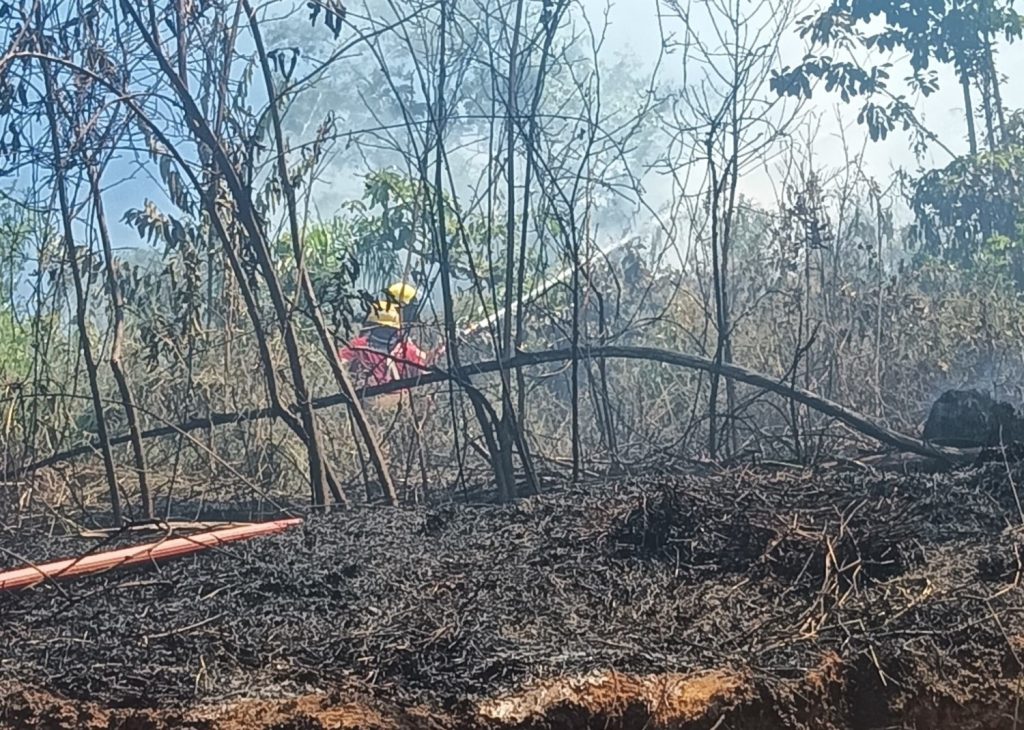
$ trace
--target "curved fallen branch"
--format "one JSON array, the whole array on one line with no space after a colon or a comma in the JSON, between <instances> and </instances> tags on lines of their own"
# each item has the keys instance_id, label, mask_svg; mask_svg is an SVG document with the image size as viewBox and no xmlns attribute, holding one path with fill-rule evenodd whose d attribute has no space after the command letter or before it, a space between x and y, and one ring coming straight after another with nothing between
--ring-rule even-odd
<instances>
[{"instance_id":1,"label":"curved fallen branch","mask_svg":"<svg viewBox=\"0 0 1024 730\"><path fill-rule=\"evenodd\" d=\"M755 371L736 365L716 365L711 359L658 348L625 346L581 347L581 357L588 358L623 359L660 363L712 373L792 399L827 416L832 417L864 435L893 448L952 464L973 461L977 451L936 446L877 424L862 414L816 394ZM241 412L213 414L209 417L191 419L181 424L150 429L140 435L145 439L164 437L214 427L270 418L275 415L271 408L259 408ZM457 379L453 374L434 367L418 378L405 379L363 389L362 396L367 398L403 390ZM534 352L520 352L510 361L504 363L504 367L519 368L570 360L573 356L570 348ZM100 443L92 443L55 454L28 465L17 472L22 474L91 453L100 448ZM500 371L503 364L497 361L486 361L462 367L464 376L483 375ZM313 399L313 407L318 410L345 404L347 399L340 394ZM111 446L129 443L129 435L121 435L111 440Z\"/></svg>"}]
</instances>

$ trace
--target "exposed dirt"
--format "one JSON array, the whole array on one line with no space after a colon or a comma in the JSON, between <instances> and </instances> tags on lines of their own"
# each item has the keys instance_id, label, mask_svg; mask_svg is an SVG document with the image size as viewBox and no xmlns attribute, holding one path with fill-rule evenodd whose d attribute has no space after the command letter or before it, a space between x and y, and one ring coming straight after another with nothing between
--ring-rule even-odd
<instances>
[{"instance_id":1,"label":"exposed dirt","mask_svg":"<svg viewBox=\"0 0 1024 730\"><path fill-rule=\"evenodd\" d=\"M849 682L842 673L810 671L800 680L761 686L748 675L721 671L681 675L673 674L636 676L607 672L554 680L447 712L432 708L399 709L371 699L357 700L341 691L313 694L281 700L248 700L176 710L163 708L110 709L33 690L8 691L0 705L0 727L63 730L389 730L460 730L467 727L491 730L521 730L601 728L605 730L705 730L709 728L735 728L745 730L781 730L785 728L927 728L931 730L976 730L1020 727L1019 697L1011 691L997 703L965 701L929 694L892 707L872 677ZM839 661L825 660L837 669Z\"/></svg>"},{"instance_id":2,"label":"exposed dirt","mask_svg":"<svg viewBox=\"0 0 1024 730\"><path fill-rule=\"evenodd\" d=\"M20 690L8 694L0 718L7 728L43 727L55 730L125 730L146 728L156 730L179 728L198 730L245 730L249 729L302 730L384 730L441 727L427 712L401 711L343 698L337 694L313 694L278 701L260 700L246 700L218 705L209 705L183 710L155 709L108 709L88 702L76 701L36 691Z\"/></svg>"},{"instance_id":3,"label":"exposed dirt","mask_svg":"<svg viewBox=\"0 0 1024 730\"><path fill-rule=\"evenodd\" d=\"M584 728L1015 728L1024 691L1023 528L1016 485L1024 483L1024 469L996 463L950 475L901 477L749 469L712 475L609 482L498 506L360 511L311 519L303 529L148 568L0 595L0 723L8 727L99 728ZM39 559L82 549L80 541L8 534L0 538L5 549Z\"/></svg>"}]
</instances>

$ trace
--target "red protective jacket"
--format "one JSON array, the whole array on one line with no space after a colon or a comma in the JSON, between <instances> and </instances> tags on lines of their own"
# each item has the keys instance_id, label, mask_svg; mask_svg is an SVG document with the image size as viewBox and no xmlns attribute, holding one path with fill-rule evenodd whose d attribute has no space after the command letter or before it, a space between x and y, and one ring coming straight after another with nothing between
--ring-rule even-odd
<instances>
[{"instance_id":1,"label":"red protective jacket","mask_svg":"<svg viewBox=\"0 0 1024 730\"><path fill-rule=\"evenodd\" d=\"M357 389L383 384L396 380L414 377L427 368L429 358L426 352L404 337L397 338L391 345L390 354L373 346L369 337L365 334L357 337L339 351L341 361L348 366Z\"/></svg>"}]
</instances>

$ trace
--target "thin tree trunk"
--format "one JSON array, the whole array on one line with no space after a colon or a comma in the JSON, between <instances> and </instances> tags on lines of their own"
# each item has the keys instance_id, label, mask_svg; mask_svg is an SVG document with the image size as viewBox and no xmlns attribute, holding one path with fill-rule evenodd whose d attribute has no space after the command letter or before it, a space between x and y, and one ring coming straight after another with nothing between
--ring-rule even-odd
<instances>
[{"instance_id":1,"label":"thin tree trunk","mask_svg":"<svg viewBox=\"0 0 1024 730\"><path fill-rule=\"evenodd\" d=\"M580 244L574 207L569 208L569 224L567 232L567 244L571 274L570 283L571 305L571 321L570 340L572 356L570 362L570 404L572 483L578 482L582 471L582 457L579 402L580 398L579 378L580 364L580 268Z\"/></svg>"},{"instance_id":2,"label":"thin tree trunk","mask_svg":"<svg viewBox=\"0 0 1024 730\"><path fill-rule=\"evenodd\" d=\"M970 83L970 79L966 72L961 72L960 78L965 106L965 116L967 124L970 153L972 156L978 154L978 144L973 105Z\"/></svg>"},{"instance_id":3,"label":"thin tree trunk","mask_svg":"<svg viewBox=\"0 0 1024 730\"><path fill-rule=\"evenodd\" d=\"M544 87L552 43L566 5L562 3L557 6L546 29L537 78L532 99L526 141L526 163L524 177L522 222L520 227L519 256L517 277L515 347L517 353L524 343L526 307L524 302L526 277L528 226L530 211L532 180L535 166L535 146L537 142L537 120ZM540 488L534 473L532 456L529 452L525 429L527 410L525 376L521 369L517 369L517 418L521 425L522 455L529 482L535 492Z\"/></svg>"},{"instance_id":4,"label":"thin tree trunk","mask_svg":"<svg viewBox=\"0 0 1024 730\"><path fill-rule=\"evenodd\" d=\"M985 38L985 53L986 71L991 84L992 97L998 122L999 134L997 142L1001 146L1006 140L1006 125L1005 108L1002 97L1000 81L994 59L993 45L990 34L986 31Z\"/></svg>"},{"instance_id":5,"label":"thin tree trunk","mask_svg":"<svg viewBox=\"0 0 1024 730\"><path fill-rule=\"evenodd\" d=\"M68 198L57 113L54 105L55 91L52 73L48 62L42 62L42 68L46 92L45 105L53 153L53 168L61 215L65 247L75 291L76 319L80 343L85 363L104 466L113 517L116 523L121 523L122 515L119 487L105 419L103 401L98 382L98 371L88 331L86 296L78 260L78 254L74 240L71 205ZM37 21L39 28L44 27L40 9Z\"/></svg>"},{"instance_id":6,"label":"thin tree trunk","mask_svg":"<svg viewBox=\"0 0 1024 730\"><path fill-rule=\"evenodd\" d=\"M140 435L140 428L134 399L122 361L122 354L124 338L124 299L114 262L114 256L102 199L99 173L91 164L88 169L98 231L104 254L104 265L114 318L114 323L109 362L122 400L126 415L144 515L148 520L154 517L153 498L149 488L146 462Z\"/></svg>"},{"instance_id":7,"label":"thin tree trunk","mask_svg":"<svg viewBox=\"0 0 1024 730\"><path fill-rule=\"evenodd\" d=\"M522 19L524 0L516 0L516 16L509 59L508 76L508 86L506 92L506 179L507 183L505 269L504 308L501 332L501 358L510 358L513 338L512 326L516 268L515 263L516 239L515 217L516 213L515 194L515 134L518 111L517 107L518 83L517 70L519 42L522 26ZM502 379L507 386L508 378Z\"/></svg>"},{"instance_id":8,"label":"thin tree trunk","mask_svg":"<svg viewBox=\"0 0 1024 730\"><path fill-rule=\"evenodd\" d=\"M445 95L447 80L447 65L448 4L446 0L440 0L440 43L438 83L433 122L435 137L434 183L436 225L436 237L439 256L438 265L442 294L445 326L446 354L453 373L453 381L464 386L469 383L462 375L455 316L452 282L450 242L447 235L446 222L446 207L443 194L444 174L444 151L446 120ZM495 438L495 429L500 433L500 424L480 392L466 390L487 446L500 497L504 499L514 491L514 484L511 474L505 471L499 444Z\"/></svg>"},{"instance_id":9,"label":"thin tree trunk","mask_svg":"<svg viewBox=\"0 0 1024 730\"><path fill-rule=\"evenodd\" d=\"M722 365L725 339L725 326L723 319L719 224L721 191L718 178L717 167L714 160L714 139L717 129L714 125L707 138L706 149L710 174L710 192L711 196L710 207L711 232L712 271L716 329L716 343L713 361L716 365ZM709 402L709 429L708 444L709 458L715 460L718 456L718 400L720 384L719 370L711 370Z\"/></svg>"},{"instance_id":10,"label":"thin tree trunk","mask_svg":"<svg viewBox=\"0 0 1024 730\"><path fill-rule=\"evenodd\" d=\"M246 232L267 286L283 338L303 431L306 435L307 453L314 504L326 505L326 491L328 487L337 501L344 502L344 498L323 455L323 447L315 417L309 403L310 399L297 341L286 302L259 219L254 207L250 189L243 182L219 140L213 133L187 89L153 37L146 32L140 16L130 0L122 0L121 5L133 19L164 73L171 82L183 106L184 118L200 142L207 145L235 201L239 220Z\"/></svg>"},{"instance_id":11,"label":"thin tree trunk","mask_svg":"<svg viewBox=\"0 0 1024 730\"><path fill-rule=\"evenodd\" d=\"M729 283L729 267L732 239L736 215L737 195L739 172L739 139L740 133L738 112L735 107L737 94L734 94L733 127L733 148L732 157L729 163L729 199L724 221L721 245L721 270L720 279L722 310L721 321L724 328L722 354L724 363L728 364L732 362L732 325ZM736 405L736 385L734 381L726 380L727 424L730 454L734 456L738 448L738 439L736 425L734 418Z\"/></svg>"},{"instance_id":12,"label":"thin tree trunk","mask_svg":"<svg viewBox=\"0 0 1024 730\"><path fill-rule=\"evenodd\" d=\"M166 135L158 125L151 120L131 97L126 95L121 100L138 120L168 152L195 190L201 192L203 206L217 236L220 240L252 325L265 378L270 406L266 415L281 419L308 449L309 438L299 420L281 400L276 371L255 298L234 248L232 237L219 217L221 212L217 189L205 187L178 151L175 145ZM113 91L119 91L97 75L91 80L106 84ZM204 419L211 426L217 425L214 419ZM137 14L131 14L137 24L141 23ZM153 434L152 429L142 435ZM111 443L128 443L124 440ZM234 309L229 308L229 315ZM230 352L227 356L230 363Z\"/></svg>"},{"instance_id":13,"label":"thin tree trunk","mask_svg":"<svg viewBox=\"0 0 1024 730\"><path fill-rule=\"evenodd\" d=\"M606 444L611 462L617 468L620 464L616 431L616 426L610 393L607 361L603 358L599 358L597 362L600 386L600 398L601 406L598 411L603 415L604 427L606 434ZM608 331L604 297L597 291L596 296L598 305L599 323L599 340L602 346L607 345Z\"/></svg>"},{"instance_id":14,"label":"thin tree trunk","mask_svg":"<svg viewBox=\"0 0 1024 730\"><path fill-rule=\"evenodd\" d=\"M209 93L214 95L213 130L219 135L223 134L226 107L230 100L229 89L231 62L240 25L242 7L240 3L235 3L232 20L225 30L219 56L220 69L211 64L211 75L218 71L216 85L211 84ZM219 299L221 306L221 320L225 332L232 333L235 317L235 299L230 287L230 277L222 261L217 260L214 233L210 230L207 237L207 293L208 299L207 328L212 330L215 292L215 269L221 276ZM216 184L210 163L210 153L208 149L199 149L204 174L203 190L215 189ZM224 340L224 360L225 372L231 372L232 350L233 337L229 335ZM211 460L215 451L215 432L211 429L208 436ZM229 391L234 397L234 387L230 386Z\"/></svg>"},{"instance_id":15,"label":"thin tree trunk","mask_svg":"<svg viewBox=\"0 0 1024 730\"><path fill-rule=\"evenodd\" d=\"M174 0L175 10L178 72L187 89L188 86L187 65L187 48L186 23L186 15L185 0Z\"/></svg>"},{"instance_id":16,"label":"thin tree trunk","mask_svg":"<svg viewBox=\"0 0 1024 730\"><path fill-rule=\"evenodd\" d=\"M881 355L883 326L884 294L885 290L884 282L883 235L883 220L880 193L875 192L873 196L875 205L874 215L876 224L875 229L877 250L876 255L877 279L876 319L875 324L875 382L876 412L878 417L884 417L884 404L882 380L882 359Z\"/></svg>"},{"instance_id":17,"label":"thin tree trunk","mask_svg":"<svg viewBox=\"0 0 1024 730\"><path fill-rule=\"evenodd\" d=\"M742 75L737 67L734 77L734 87L731 94L730 117L732 150L727 169L729 184L729 195L721 239L721 271L719 284L721 289L721 323L724 329L722 333L722 358L725 364L732 363L732 325L729 280L729 265L734 226L736 219L740 148L741 142L741 118L739 108L739 98L743 83ZM731 379L726 381L727 420L726 424L729 442L730 455L734 455L738 449L738 439L735 419L736 399L736 383ZM740 0L736 0L732 18L734 38L733 61L738 67L743 51L740 44Z\"/></svg>"},{"instance_id":18,"label":"thin tree trunk","mask_svg":"<svg viewBox=\"0 0 1024 730\"><path fill-rule=\"evenodd\" d=\"M987 144L990 151L995 151L998 145L996 133L993 106L991 96L991 89L989 76L987 72L982 75L984 86L982 93L983 111L986 128Z\"/></svg>"},{"instance_id":19,"label":"thin tree trunk","mask_svg":"<svg viewBox=\"0 0 1024 730\"><path fill-rule=\"evenodd\" d=\"M522 220L520 224L518 272L516 282L517 296L515 345L518 352L525 337L524 325L526 310L524 302L527 258L527 239L529 230L530 205L532 181L536 166L537 122L554 36L568 7L568 3L562 0L545 9L546 18L541 56L527 124L522 121L515 95L510 91L509 98L515 100L515 114L506 113L506 126L520 128L526 148L526 161L523 198ZM525 433L526 386L522 370L516 370L518 390L518 409L513 413L521 427L514 429L517 444L523 464L528 486L532 492L539 491L539 485ZM516 73L515 61L518 54L517 50L511 55L509 76L510 85ZM518 35L521 25L521 16L517 13L516 29L517 35L512 43L515 50L518 46ZM508 155L511 175L512 171L511 162L513 158L510 131ZM516 10L521 10L521 1ZM506 296L506 314L508 300ZM515 195L510 192L510 199Z\"/></svg>"},{"instance_id":20,"label":"thin tree trunk","mask_svg":"<svg viewBox=\"0 0 1024 730\"><path fill-rule=\"evenodd\" d=\"M290 231L294 256L302 289L309 306L314 325L337 383L342 393L349 399L350 407L361 436L368 448L370 459L389 502L394 506L398 506L398 495L378 442L370 427L355 389L341 363L337 349L331 338L305 264L295 194L287 165L285 144L271 71L257 20L248 0L242 0L247 13L262 68L269 100L269 106L277 151L277 164L278 174L287 205Z\"/></svg>"},{"instance_id":21,"label":"thin tree trunk","mask_svg":"<svg viewBox=\"0 0 1024 730\"><path fill-rule=\"evenodd\" d=\"M513 299L516 290L515 273L516 229L515 225L516 205L515 137L518 112L518 82L519 44L522 27L524 0L517 0L509 59L506 101L506 179L507 183L504 297L504 315L501 329L500 358L508 360L512 358L513 326ZM513 490L507 494L501 495L504 501L515 497L514 488L512 455L514 438L513 432L518 426L513 413L510 371L502 371L501 382L502 411L498 436L502 467Z\"/></svg>"}]
</instances>

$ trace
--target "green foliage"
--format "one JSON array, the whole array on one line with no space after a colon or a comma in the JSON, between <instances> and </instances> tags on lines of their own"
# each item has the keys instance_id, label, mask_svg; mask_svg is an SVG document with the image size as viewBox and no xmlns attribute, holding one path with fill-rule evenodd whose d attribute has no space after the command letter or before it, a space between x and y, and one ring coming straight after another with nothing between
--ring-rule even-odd
<instances>
[{"instance_id":1,"label":"green foliage","mask_svg":"<svg viewBox=\"0 0 1024 730\"><path fill-rule=\"evenodd\" d=\"M356 287L373 297L398 278L412 280L428 297L437 274L441 251L437 239L437 199L432 186L388 168L366 174L362 198L343 203L338 215L307 228L304 235L305 264L317 292L318 299L339 330L347 329L353 314ZM461 212L446 193L443 197L445 234L448 240L452 275L457 287L464 292L456 303L459 319L474 320L491 314L502 303L505 277L505 232L503 211L495 210L493 225L484 214ZM527 293L549 273L549 264L543 246L535 242L539 234L528 238L525 289ZM286 286L293 286L294 258L290 239L285 235L277 241L275 253ZM544 222L545 233L552 237L561 230L554 219Z\"/></svg>"},{"instance_id":2,"label":"green foliage","mask_svg":"<svg viewBox=\"0 0 1024 730\"><path fill-rule=\"evenodd\" d=\"M311 276L322 284L341 275L374 291L382 289L393 279L401 275L406 259L420 268L431 259L431 248L421 240L428 225L423 188L391 170L379 170L366 176L362 198L344 203L338 215L308 227L304 233L303 246L304 263ZM275 249L276 260L286 279L295 268L293 247L289 235L284 235L277 241Z\"/></svg>"},{"instance_id":3,"label":"green foliage","mask_svg":"<svg viewBox=\"0 0 1024 730\"><path fill-rule=\"evenodd\" d=\"M33 222L26 211L11 204L0 204L0 283L3 287L4 296L9 296L13 280L19 275L25 262L25 250L28 239L32 232Z\"/></svg>"},{"instance_id":4,"label":"green foliage","mask_svg":"<svg viewBox=\"0 0 1024 730\"><path fill-rule=\"evenodd\" d=\"M23 382L28 378L31 368L30 333L25 324L17 319L9 308L0 308L0 384L15 382Z\"/></svg>"},{"instance_id":5,"label":"green foliage","mask_svg":"<svg viewBox=\"0 0 1024 730\"><path fill-rule=\"evenodd\" d=\"M367 174L363 199L346 204L342 209L349 215L353 236L353 252L361 262L379 263L374 281L383 285L408 270L412 278L422 283L427 281L430 272L440 261L437 197L434 187L421 181L411 180L392 170L384 169ZM454 277L472 280L481 275L479 270L489 251L501 251L504 247L504 228L499 225L490 225L485 216L461 212L448 193L442 193L441 199L444 234L449 244L449 261Z\"/></svg>"},{"instance_id":6,"label":"green foliage","mask_svg":"<svg viewBox=\"0 0 1024 730\"><path fill-rule=\"evenodd\" d=\"M1024 269L1020 251L1024 221L1024 145L1013 144L996 151L960 157L945 168L930 171L917 181L910 203L917 221L910 231L913 241L919 244L923 253L967 266L977 262L1005 266L1010 274L1024 286Z\"/></svg>"},{"instance_id":7,"label":"green foliage","mask_svg":"<svg viewBox=\"0 0 1024 730\"><path fill-rule=\"evenodd\" d=\"M11 303L26 262L26 246L32 231L33 220L27 210L9 203L0 204L0 386L4 382L23 382L28 376L31 368L30 333L27 323L16 315Z\"/></svg>"},{"instance_id":8,"label":"green foliage","mask_svg":"<svg viewBox=\"0 0 1024 730\"><path fill-rule=\"evenodd\" d=\"M864 67L851 61L841 61L821 51L859 46L867 51L900 51L908 54L910 69L908 82L913 89L926 96L937 90L937 77L931 63L952 63L961 78L978 79L991 73L988 62L993 37L1002 37L1008 42L1019 40L1024 32L1021 16L1012 8L1013 0L831 0L823 11L802 18L799 23L800 35L809 41L811 49L801 64L793 68L786 67L772 75L771 88L781 95L811 97L813 81L824 81L827 92L838 92L845 102L857 96L866 99L857 121L867 126L872 140L883 139L899 125L905 130L915 129L913 110L902 97L891 95L888 87L890 63ZM883 20L883 29L875 31L879 18ZM917 142L922 145L927 142L922 133ZM874 101L880 96L887 98L883 104Z\"/></svg>"},{"instance_id":9,"label":"green foliage","mask_svg":"<svg viewBox=\"0 0 1024 730\"><path fill-rule=\"evenodd\" d=\"M126 304L139 315L139 337L147 353L147 362L154 367L165 357L174 362L184 354L180 342L200 335L205 306L211 306L199 294L210 275L205 266L207 240L204 231L186 215L178 217L161 212L152 201L147 201L142 209L128 209L121 220L137 231L141 239L163 251L160 268L133 266L127 261L118 262L118 271Z\"/></svg>"},{"instance_id":10,"label":"green foliage","mask_svg":"<svg viewBox=\"0 0 1024 730\"><path fill-rule=\"evenodd\" d=\"M351 234L349 222L340 216L310 227L305 232L303 240L303 265L310 279L319 304L336 331L345 332L350 330L355 315L353 306L354 290L360 271L359 263L351 251ZM286 290L298 293L297 269L290 237L286 235L278 240L276 246L276 262L282 284Z\"/></svg>"},{"instance_id":11,"label":"green foliage","mask_svg":"<svg viewBox=\"0 0 1024 730\"><path fill-rule=\"evenodd\" d=\"M341 207L348 223L352 254L366 267L369 280L373 282L375 289L384 288L389 280L399 275L407 262L422 270L434 259L429 233L435 224L432 219L433 195L429 186L406 177L393 170L385 169L369 173L365 179L362 199L347 202ZM446 199L446 220L453 214ZM451 234L455 228L449 224L447 234Z\"/></svg>"},{"instance_id":12,"label":"green foliage","mask_svg":"<svg viewBox=\"0 0 1024 730\"><path fill-rule=\"evenodd\" d=\"M1019 226L1017 236L1013 238L1001 235L994 236L986 241L976 257L980 269L992 271L1005 278L1012 280L1019 289L1024 289L1024 244L1021 239L1024 232Z\"/></svg>"}]
</instances>

